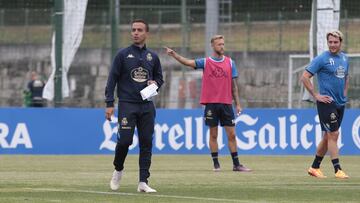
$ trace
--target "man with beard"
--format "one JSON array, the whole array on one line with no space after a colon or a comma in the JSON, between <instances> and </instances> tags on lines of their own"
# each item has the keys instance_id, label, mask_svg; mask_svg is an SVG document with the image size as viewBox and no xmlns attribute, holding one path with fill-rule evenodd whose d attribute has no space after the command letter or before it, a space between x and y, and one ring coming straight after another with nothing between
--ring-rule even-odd
<instances>
[{"instance_id":1,"label":"man with beard","mask_svg":"<svg viewBox=\"0 0 360 203\"><path fill-rule=\"evenodd\" d=\"M218 145L217 141L218 133L218 125L224 126L228 139L228 145L231 155L233 163L233 171L244 172L249 172L252 170L240 164L238 156L235 131L234 114L232 106L233 98L235 102L237 115L240 115L242 108L240 104L237 84L236 80L238 76L236 65L230 57L224 56L224 49L225 45L224 40L224 36L220 35L216 35L211 38L211 44L213 51L213 55L206 58L192 59L188 59L180 55L173 50L165 46L168 55L172 57L182 64L194 69L203 69L203 73L201 94L200 103L205 105L204 115L205 123L210 129L210 135L209 144L215 172L221 171L218 156Z\"/></svg>"}]
</instances>

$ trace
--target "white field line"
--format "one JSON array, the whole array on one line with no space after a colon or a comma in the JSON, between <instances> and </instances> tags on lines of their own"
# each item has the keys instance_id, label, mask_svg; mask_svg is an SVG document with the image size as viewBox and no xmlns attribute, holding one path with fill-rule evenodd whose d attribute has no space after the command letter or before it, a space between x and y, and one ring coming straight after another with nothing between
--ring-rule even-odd
<instances>
[{"instance_id":1,"label":"white field line","mask_svg":"<svg viewBox=\"0 0 360 203\"><path fill-rule=\"evenodd\" d=\"M97 191L85 190L73 190L50 188L24 188L26 189L36 191L40 191L61 192L67 192L78 193L99 194L111 195L128 196L142 196L146 195L148 197L170 198L179 199L199 200L206 201L227 202L242 202L244 203L249 201L245 201L233 199L212 198L200 197L186 196L166 195L155 194L135 193L114 192Z\"/></svg>"}]
</instances>

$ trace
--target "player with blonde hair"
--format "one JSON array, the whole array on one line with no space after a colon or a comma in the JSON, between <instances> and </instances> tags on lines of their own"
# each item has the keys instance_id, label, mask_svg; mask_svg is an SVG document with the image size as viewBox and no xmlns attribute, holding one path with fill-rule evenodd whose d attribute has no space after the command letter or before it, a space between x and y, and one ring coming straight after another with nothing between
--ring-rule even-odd
<instances>
[{"instance_id":1,"label":"player with blonde hair","mask_svg":"<svg viewBox=\"0 0 360 203\"><path fill-rule=\"evenodd\" d=\"M182 64L190 67L194 69L198 68L203 69L202 85L200 103L205 105L204 115L205 123L210 129L210 135L209 144L214 166L214 171L220 171L220 164L218 158L218 145L217 141L218 133L218 124L224 126L228 139L228 143L233 163L233 171L248 172L252 170L240 164L238 156L235 131L234 114L232 106L232 101L234 98L237 114L240 114L242 110L239 99L238 89L236 80L238 75L235 63L230 57L224 56L225 47L224 36L220 35L215 35L210 40L213 51L212 56L196 59L188 59L180 55L173 50L165 46L168 55L172 57Z\"/></svg>"},{"instance_id":2,"label":"player with blonde hair","mask_svg":"<svg viewBox=\"0 0 360 203\"><path fill-rule=\"evenodd\" d=\"M344 113L345 105L347 101L347 94L349 83L349 75L348 77L349 66L348 57L341 51L341 47L343 39L343 35L340 31L336 30L331 32L327 33L326 37L329 50L314 58L304 72L301 78L302 83L317 102L317 108L323 135L322 139L317 148L316 155L312 165L308 170L309 175L319 178L327 178L320 169L320 165L325 154L329 151L331 160L335 171L335 177L341 179L350 178L341 168L339 160L339 150L337 144L339 134L339 130ZM319 92L316 92L310 78L316 74L317 75Z\"/></svg>"}]
</instances>

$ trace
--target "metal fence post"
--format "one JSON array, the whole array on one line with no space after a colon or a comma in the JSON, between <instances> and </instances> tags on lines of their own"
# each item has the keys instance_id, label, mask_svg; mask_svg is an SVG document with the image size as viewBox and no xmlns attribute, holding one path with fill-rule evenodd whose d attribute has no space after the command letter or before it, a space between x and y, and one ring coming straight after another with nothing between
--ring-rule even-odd
<instances>
[{"instance_id":1,"label":"metal fence post","mask_svg":"<svg viewBox=\"0 0 360 203\"><path fill-rule=\"evenodd\" d=\"M56 0L55 3L55 13L54 17L55 25L55 58L56 68L54 81L55 85L55 97L54 95L55 103L55 107L59 107L61 105L62 99L62 55L63 35L63 23L64 9L64 5L63 0Z\"/></svg>"},{"instance_id":2,"label":"metal fence post","mask_svg":"<svg viewBox=\"0 0 360 203\"><path fill-rule=\"evenodd\" d=\"M111 34L111 60L110 64L112 64L112 61L115 56L117 52L119 41L118 43L119 38L118 33L119 12L119 0L110 0L110 8Z\"/></svg>"}]
</instances>

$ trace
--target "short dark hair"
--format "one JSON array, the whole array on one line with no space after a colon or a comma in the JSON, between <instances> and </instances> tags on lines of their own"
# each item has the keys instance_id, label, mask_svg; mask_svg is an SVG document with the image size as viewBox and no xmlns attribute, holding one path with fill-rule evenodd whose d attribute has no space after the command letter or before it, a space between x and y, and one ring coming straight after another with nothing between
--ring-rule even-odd
<instances>
[{"instance_id":1,"label":"short dark hair","mask_svg":"<svg viewBox=\"0 0 360 203\"><path fill-rule=\"evenodd\" d=\"M145 27L146 32L149 32L149 25L145 20L141 19L136 19L132 21L131 24L132 25L135 23L142 23L146 26Z\"/></svg>"}]
</instances>

